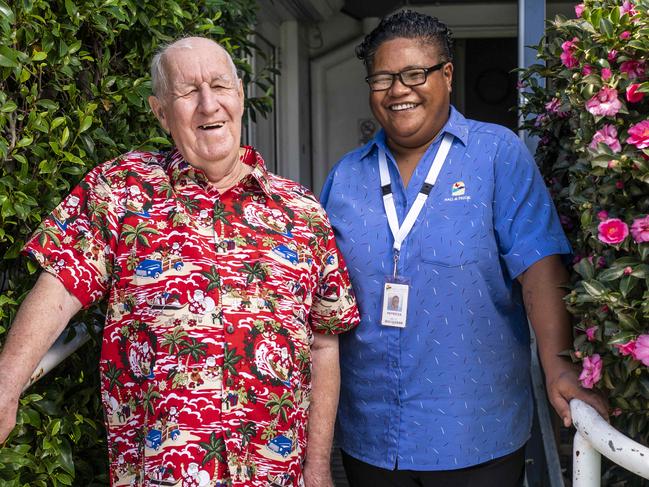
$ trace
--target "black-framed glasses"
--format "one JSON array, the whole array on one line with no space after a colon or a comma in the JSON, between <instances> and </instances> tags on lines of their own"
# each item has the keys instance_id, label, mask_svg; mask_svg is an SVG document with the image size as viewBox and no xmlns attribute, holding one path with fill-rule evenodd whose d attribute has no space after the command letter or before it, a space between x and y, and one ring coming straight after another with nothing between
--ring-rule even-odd
<instances>
[{"instance_id":1,"label":"black-framed glasses","mask_svg":"<svg viewBox=\"0 0 649 487\"><path fill-rule=\"evenodd\" d=\"M443 61L433 66L425 68L411 68L395 73L379 73L365 77L365 79L372 91L382 91L390 89L393 84L397 76L403 85L410 87L421 85L425 83L429 74L442 68L448 61Z\"/></svg>"}]
</instances>

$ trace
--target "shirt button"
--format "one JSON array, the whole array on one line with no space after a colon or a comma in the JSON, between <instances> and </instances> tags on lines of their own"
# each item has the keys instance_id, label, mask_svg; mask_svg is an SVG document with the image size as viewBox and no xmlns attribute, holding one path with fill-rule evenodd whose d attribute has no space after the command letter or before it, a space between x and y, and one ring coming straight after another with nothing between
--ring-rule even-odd
<instances>
[{"instance_id":1,"label":"shirt button","mask_svg":"<svg viewBox=\"0 0 649 487\"><path fill-rule=\"evenodd\" d=\"M232 324L228 324L226 328L227 333L231 333L230 334L234 333L234 326Z\"/></svg>"}]
</instances>

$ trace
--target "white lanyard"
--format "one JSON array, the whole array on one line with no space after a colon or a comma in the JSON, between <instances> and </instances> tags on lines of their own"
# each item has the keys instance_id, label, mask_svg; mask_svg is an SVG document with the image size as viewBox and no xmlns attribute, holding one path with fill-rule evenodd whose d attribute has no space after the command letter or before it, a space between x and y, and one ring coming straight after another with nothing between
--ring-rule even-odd
<instances>
[{"instance_id":1,"label":"white lanyard","mask_svg":"<svg viewBox=\"0 0 649 487\"><path fill-rule=\"evenodd\" d=\"M394 250L394 274L396 278L396 268L402 243L406 238L412 229L428 197L431 190L435 183L448 154L452 143L453 136L447 132L443 139L423 184L415 200L407 214L401 226L399 226L391 185L391 180L386 158L386 154L383 150L379 149L379 163L381 187L383 195L383 199L385 210L390 228L394 239L393 252Z\"/></svg>"}]
</instances>

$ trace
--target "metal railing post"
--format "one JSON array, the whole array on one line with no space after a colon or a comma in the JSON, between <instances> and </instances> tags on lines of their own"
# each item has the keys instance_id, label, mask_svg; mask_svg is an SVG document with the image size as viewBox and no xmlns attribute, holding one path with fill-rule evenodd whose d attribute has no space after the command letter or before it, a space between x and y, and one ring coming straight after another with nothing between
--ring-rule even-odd
<instances>
[{"instance_id":1,"label":"metal railing post","mask_svg":"<svg viewBox=\"0 0 649 487\"><path fill-rule=\"evenodd\" d=\"M589 405L578 399L572 399L570 404L573 423L577 431L574 441L573 456L573 487L599 487L601 480L601 454L627 470L643 478L649 479L649 447L644 446L621 433L613 427Z\"/></svg>"},{"instance_id":2,"label":"metal railing post","mask_svg":"<svg viewBox=\"0 0 649 487\"><path fill-rule=\"evenodd\" d=\"M577 432L574 437L573 448L573 487L600 487L601 481L601 455L596 449L592 447L588 440L584 438L581 433Z\"/></svg>"}]
</instances>

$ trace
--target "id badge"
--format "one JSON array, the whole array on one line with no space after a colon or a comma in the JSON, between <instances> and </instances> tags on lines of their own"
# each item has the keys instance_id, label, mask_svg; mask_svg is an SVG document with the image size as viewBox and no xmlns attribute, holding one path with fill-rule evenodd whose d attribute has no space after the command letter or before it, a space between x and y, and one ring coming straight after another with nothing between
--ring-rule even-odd
<instances>
[{"instance_id":1,"label":"id badge","mask_svg":"<svg viewBox=\"0 0 649 487\"><path fill-rule=\"evenodd\" d=\"M384 285L381 324L385 326L404 328L406 325L408 303L409 283L403 279L396 279L391 277L386 279Z\"/></svg>"}]
</instances>

